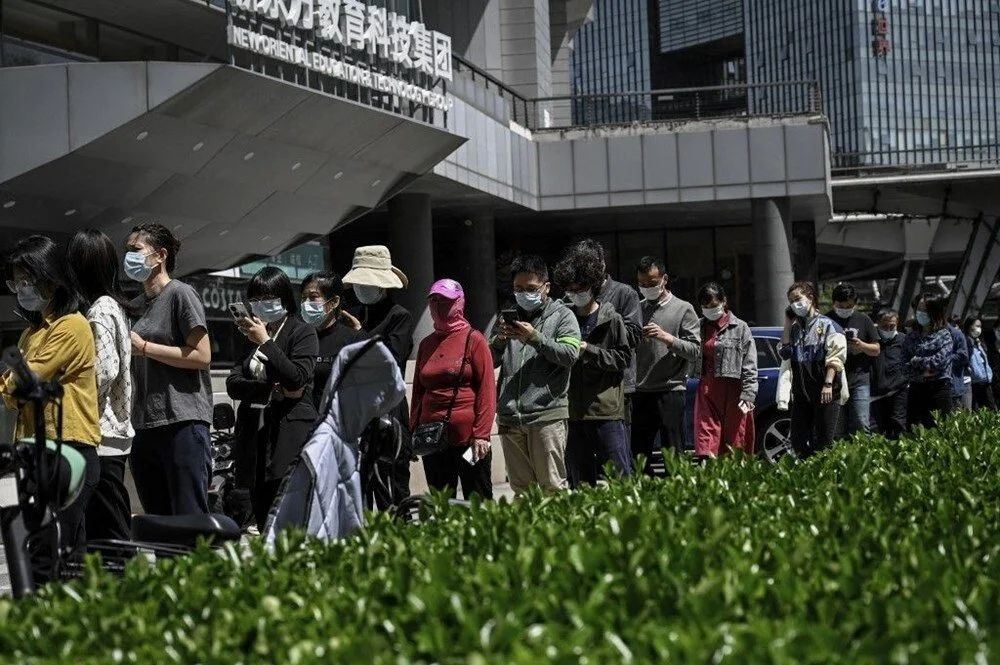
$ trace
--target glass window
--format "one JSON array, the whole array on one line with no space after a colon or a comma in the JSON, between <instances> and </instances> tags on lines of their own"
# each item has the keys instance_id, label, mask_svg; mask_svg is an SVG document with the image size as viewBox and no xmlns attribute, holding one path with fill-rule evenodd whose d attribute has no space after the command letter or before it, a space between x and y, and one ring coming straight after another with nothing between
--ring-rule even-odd
<instances>
[{"instance_id":1,"label":"glass window","mask_svg":"<svg viewBox=\"0 0 1000 665\"><path fill-rule=\"evenodd\" d=\"M701 284L714 279L715 271L713 252L713 228L700 228L688 230L670 230L667 234L667 271L671 278L670 285L671 290L683 299L693 302Z\"/></svg>"},{"instance_id":2,"label":"glass window","mask_svg":"<svg viewBox=\"0 0 1000 665\"><path fill-rule=\"evenodd\" d=\"M177 60L177 48L168 44L110 26L101 23L100 27L99 54L101 60L110 61L120 61Z\"/></svg>"},{"instance_id":3,"label":"glass window","mask_svg":"<svg viewBox=\"0 0 1000 665\"><path fill-rule=\"evenodd\" d=\"M9 36L66 51L95 56L97 49L97 23L93 20L22 0L3 0L0 4L0 9L3 13L2 22L4 33Z\"/></svg>"}]
</instances>

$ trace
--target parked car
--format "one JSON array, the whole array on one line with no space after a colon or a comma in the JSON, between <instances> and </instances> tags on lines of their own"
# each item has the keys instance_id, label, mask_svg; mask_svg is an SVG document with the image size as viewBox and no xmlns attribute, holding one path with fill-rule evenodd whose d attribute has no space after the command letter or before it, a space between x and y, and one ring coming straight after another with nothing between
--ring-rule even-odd
<instances>
[{"instance_id":1,"label":"parked car","mask_svg":"<svg viewBox=\"0 0 1000 665\"><path fill-rule=\"evenodd\" d=\"M781 361L777 350L781 339L782 327L752 327L752 332L756 345L757 352L759 388L755 406L756 450L759 455L769 460L774 460L790 450L789 434L790 430L790 419L787 411L777 411L777 391L778 377ZM693 450L693 422L694 402L699 382L698 378L690 378L687 383L686 406L687 443L689 448Z\"/></svg>"}]
</instances>

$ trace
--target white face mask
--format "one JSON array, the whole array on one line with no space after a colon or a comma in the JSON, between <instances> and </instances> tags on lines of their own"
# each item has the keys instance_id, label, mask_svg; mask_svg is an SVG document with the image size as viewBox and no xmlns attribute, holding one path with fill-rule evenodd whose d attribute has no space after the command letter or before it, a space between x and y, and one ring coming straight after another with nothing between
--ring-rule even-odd
<instances>
[{"instance_id":1,"label":"white face mask","mask_svg":"<svg viewBox=\"0 0 1000 665\"><path fill-rule=\"evenodd\" d=\"M791 304L791 308L797 317L804 318L810 313L811 307L811 301L807 298L802 298Z\"/></svg>"},{"instance_id":2,"label":"white face mask","mask_svg":"<svg viewBox=\"0 0 1000 665\"><path fill-rule=\"evenodd\" d=\"M385 289L376 286L360 285L353 285L354 292L359 302L365 305L372 305L377 303L383 299L385 295Z\"/></svg>"},{"instance_id":3,"label":"white face mask","mask_svg":"<svg viewBox=\"0 0 1000 665\"><path fill-rule=\"evenodd\" d=\"M639 290L646 301L655 301L659 300L663 292L664 288L661 282L658 286L648 287L639 286Z\"/></svg>"},{"instance_id":4,"label":"white face mask","mask_svg":"<svg viewBox=\"0 0 1000 665\"><path fill-rule=\"evenodd\" d=\"M878 330L879 334L884 340L888 341L893 339L898 335L898 330L886 330L879 328Z\"/></svg>"},{"instance_id":5,"label":"white face mask","mask_svg":"<svg viewBox=\"0 0 1000 665\"><path fill-rule=\"evenodd\" d=\"M850 318L855 312L857 308L835 308L835 312L838 317L845 319Z\"/></svg>"},{"instance_id":6,"label":"white face mask","mask_svg":"<svg viewBox=\"0 0 1000 665\"><path fill-rule=\"evenodd\" d=\"M712 322L719 320L723 316L724 312L724 305L718 305L720 306L709 308L702 307L702 313L705 318Z\"/></svg>"},{"instance_id":7,"label":"white face mask","mask_svg":"<svg viewBox=\"0 0 1000 665\"><path fill-rule=\"evenodd\" d=\"M575 307L579 309L585 307L590 304L593 299L592 292L593 291L588 290L580 292L571 292L567 291L566 295Z\"/></svg>"}]
</instances>

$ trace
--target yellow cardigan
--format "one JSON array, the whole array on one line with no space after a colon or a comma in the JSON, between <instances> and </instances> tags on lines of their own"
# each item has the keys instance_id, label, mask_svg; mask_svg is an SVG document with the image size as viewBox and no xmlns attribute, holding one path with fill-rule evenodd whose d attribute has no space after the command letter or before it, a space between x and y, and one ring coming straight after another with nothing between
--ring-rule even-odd
<instances>
[{"instance_id":1,"label":"yellow cardigan","mask_svg":"<svg viewBox=\"0 0 1000 665\"><path fill-rule=\"evenodd\" d=\"M77 312L57 318L46 318L40 327L27 329L22 335L18 345L30 369L46 382L61 374L59 381L64 388L62 439L97 446L101 441L95 368L95 345L92 330L86 318ZM7 407L18 411L17 438L33 437L35 432L33 406L17 402L12 396L17 382L11 371L3 373L1 388ZM46 408L45 418L47 438L55 439L57 410L53 404Z\"/></svg>"}]
</instances>

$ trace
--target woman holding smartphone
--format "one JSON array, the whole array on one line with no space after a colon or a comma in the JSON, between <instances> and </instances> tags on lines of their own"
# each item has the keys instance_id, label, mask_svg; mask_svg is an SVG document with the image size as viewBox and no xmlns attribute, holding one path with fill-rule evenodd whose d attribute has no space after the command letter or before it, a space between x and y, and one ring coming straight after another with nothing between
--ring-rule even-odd
<instances>
[{"instance_id":1,"label":"woman holding smartphone","mask_svg":"<svg viewBox=\"0 0 1000 665\"><path fill-rule=\"evenodd\" d=\"M237 487L250 487L253 510L258 529L263 531L269 511L287 470L299 454L311 431L317 415L312 399L313 372L319 348L316 328L299 318L299 304L287 275L279 268L268 266L257 272L247 286L247 296L251 309L249 314L241 312L236 321L238 328L255 347L244 361L233 368L226 382L228 396L240 401L236 435L240 461ZM244 476L253 469L253 480Z\"/></svg>"},{"instance_id":2,"label":"woman holding smartphone","mask_svg":"<svg viewBox=\"0 0 1000 665\"><path fill-rule=\"evenodd\" d=\"M190 285L172 278L180 243L168 228L153 222L135 226L128 238L124 266L125 275L142 284L143 292L132 304L141 314L131 331L133 384L135 388L135 406L132 412L132 423L135 430L130 462L138 494L146 513L165 515L208 513L207 494L211 471L209 426L212 420L212 398L210 377L211 349L206 318L201 298Z\"/></svg>"}]
</instances>

